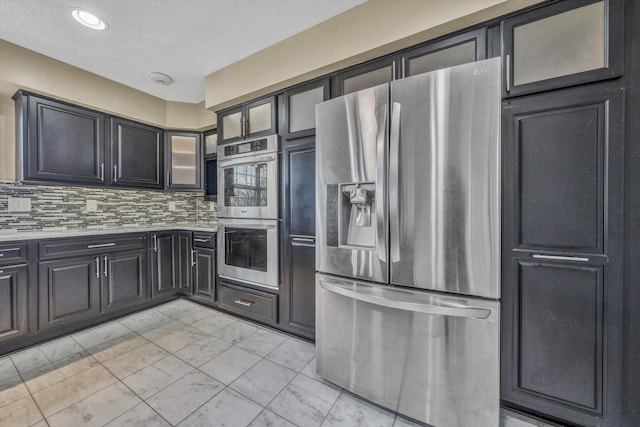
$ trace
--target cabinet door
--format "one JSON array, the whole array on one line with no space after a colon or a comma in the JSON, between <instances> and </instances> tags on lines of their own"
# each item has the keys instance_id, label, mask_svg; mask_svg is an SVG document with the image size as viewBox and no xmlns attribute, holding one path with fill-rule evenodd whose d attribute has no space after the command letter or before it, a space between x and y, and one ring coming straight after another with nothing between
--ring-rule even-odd
<instances>
[{"instance_id":1,"label":"cabinet door","mask_svg":"<svg viewBox=\"0 0 640 427\"><path fill-rule=\"evenodd\" d=\"M316 123L315 120L315 106L318 104L330 98L330 79L325 78L284 91L284 101L285 139L289 140L295 138L303 137L315 134Z\"/></svg>"},{"instance_id":2,"label":"cabinet door","mask_svg":"<svg viewBox=\"0 0 640 427\"><path fill-rule=\"evenodd\" d=\"M111 136L112 142L110 180L112 185L129 187L162 189L164 185L163 179L164 163L164 146L163 131L157 128L118 118L111 118Z\"/></svg>"},{"instance_id":3,"label":"cabinet door","mask_svg":"<svg viewBox=\"0 0 640 427\"><path fill-rule=\"evenodd\" d=\"M570 0L555 3L506 20L502 22L505 87L503 96L512 96L569 86L618 76L622 73L624 44L623 31L624 26L623 11L623 2L619 0Z\"/></svg>"},{"instance_id":4,"label":"cabinet door","mask_svg":"<svg viewBox=\"0 0 640 427\"><path fill-rule=\"evenodd\" d=\"M622 394L622 353L623 307L622 180L623 124L622 91L614 85L597 84L511 102L503 111L504 159L502 309L502 371L501 399L508 404L547 415L572 424L598 426L620 425Z\"/></svg>"},{"instance_id":5,"label":"cabinet door","mask_svg":"<svg viewBox=\"0 0 640 427\"><path fill-rule=\"evenodd\" d=\"M176 275L176 234L172 232L168 233L157 233L152 236L152 249L153 253L152 260L151 277L152 289L151 296L154 297L162 295L175 293L177 288Z\"/></svg>"},{"instance_id":6,"label":"cabinet door","mask_svg":"<svg viewBox=\"0 0 640 427\"><path fill-rule=\"evenodd\" d=\"M181 293L188 294L192 294L192 281L193 267L195 263L195 252L192 245L192 237L191 233L178 233L177 238L177 243L178 247L177 252L177 261L176 265L177 269L177 288Z\"/></svg>"},{"instance_id":7,"label":"cabinet door","mask_svg":"<svg viewBox=\"0 0 640 427\"><path fill-rule=\"evenodd\" d=\"M336 84L334 87L334 97L343 95L390 82L398 77L397 62L397 57L388 57L361 65L342 72L339 72L336 77Z\"/></svg>"},{"instance_id":8,"label":"cabinet door","mask_svg":"<svg viewBox=\"0 0 640 427\"><path fill-rule=\"evenodd\" d=\"M166 179L166 188L177 190L191 190L202 191L203 187L203 151L201 134L195 133L167 131L165 134L167 143L167 164L168 169Z\"/></svg>"},{"instance_id":9,"label":"cabinet door","mask_svg":"<svg viewBox=\"0 0 640 427\"><path fill-rule=\"evenodd\" d=\"M280 300L283 326L289 331L311 339L315 338L315 137L308 137L286 145L283 150L284 158L283 170L285 215L284 222L284 234L285 249L283 253L283 286Z\"/></svg>"},{"instance_id":10,"label":"cabinet door","mask_svg":"<svg viewBox=\"0 0 640 427\"><path fill-rule=\"evenodd\" d=\"M97 112L34 96L29 94L27 123L22 125L28 128L27 144L23 149L26 156L24 180L80 183L96 185L102 185L105 181L104 134L105 116Z\"/></svg>"},{"instance_id":11,"label":"cabinet door","mask_svg":"<svg viewBox=\"0 0 640 427\"><path fill-rule=\"evenodd\" d=\"M311 339L315 338L315 242L313 238L291 238L290 245L289 271L290 275L290 279L288 296L287 318L288 326L293 327L299 334Z\"/></svg>"},{"instance_id":12,"label":"cabinet door","mask_svg":"<svg viewBox=\"0 0 640 427\"><path fill-rule=\"evenodd\" d=\"M145 272L146 250L137 250L135 251L119 252L103 256L102 265L103 272L102 285L102 312L108 312L123 307L141 302L145 299L146 295L145 288Z\"/></svg>"},{"instance_id":13,"label":"cabinet door","mask_svg":"<svg viewBox=\"0 0 640 427\"><path fill-rule=\"evenodd\" d=\"M27 265L9 266L0 266L0 343L26 334L28 330L27 319Z\"/></svg>"},{"instance_id":14,"label":"cabinet door","mask_svg":"<svg viewBox=\"0 0 640 427\"><path fill-rule=\"evenodd\" d=\"M428 44L422 47L408 51L401 56L401 76L406 77L466 63L472 62L486 58L486 29L482 28L474 31L469 32Z\"/></svg>"},{"instance_id":15,"label":"cabinet door","mask_svg":"<svg viewBox=\"0 0 640 427\"><path fill-rule=\"evenodd\" d=\"M213 302L214 298L216 275L216 270L215 266L216 258L216 253L215 249L204 248L198 247L195 251L195 262L196 262L194 274L194 296L200 297L207 301Z\"/></svg>"},{"instance_id":16,"label":"cabinet door","mask_svg":"<svg viewBox=\"0 0 640 427\"><path fill-rule=\"evenodd\" d=\"M275 97L272 96L254 101L245 106L245 131L244 136L248 138L272 134L276 132L276 104Z\"/></svg>"},{"instance_id":17,"label":"cabinet door","mask_svg":"<svg viewBox=\"0 0 640 427\"><path fill-rule=\"evenodd\" d=\"M231 109L225 110L219 113L217 118L218 132L218 140L221 144L242 139L245 135L245 120L243 106L239 106Z\"/></svg>"},{"instance_id":18,"label":"cabinet door","mask_svg":"<svg viewBox=\"0 0 640 427\"><path fill-rule=\"evenodd\" d=\"M59 325L71 323L85 319L95 318L100 312L100 284L101 260L100 256L91 256L41 262L38 263L38 286L39 328L43 330Z\"/></svg>"}]
</instances>

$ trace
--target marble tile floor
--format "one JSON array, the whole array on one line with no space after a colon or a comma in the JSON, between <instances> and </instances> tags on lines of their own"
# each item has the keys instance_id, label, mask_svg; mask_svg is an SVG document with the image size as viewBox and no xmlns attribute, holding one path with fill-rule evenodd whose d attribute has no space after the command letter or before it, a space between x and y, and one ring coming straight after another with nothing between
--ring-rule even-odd
<instances>
[{"instance_id":1,"label":"marble tile floor","mask_svg":"<svg viewBox=\"0 0 640 427\"><path fill-rule=\"evenodd\" d=\"M416 426L412 422L360 399L325 382L315 375L315 349L313 344L221 313L185 300L178 300L0 358L0 427L159 426L351 426ZM541 427L546 425L503 410L499 427Z\"/></svg>"}]
</instances>

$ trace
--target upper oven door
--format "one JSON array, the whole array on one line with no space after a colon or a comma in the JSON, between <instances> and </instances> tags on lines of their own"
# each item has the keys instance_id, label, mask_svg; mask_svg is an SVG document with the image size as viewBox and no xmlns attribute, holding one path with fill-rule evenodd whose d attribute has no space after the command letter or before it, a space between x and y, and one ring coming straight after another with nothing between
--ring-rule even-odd
<instances>
[{"instance_id":1,"label":"upper oven door","mask_svg":"<svg viewBox=\"0 0 640 427\"><path fill-rule=\"evenodd\" d=\"M221 277L243 281L272 288L278 288L278 220L271 220L220 219L218 223L218 270Z\"/></svg>"},{"instance_id":2,"label":"upper oven door","mask_svg":"<svg viewBox=\"0 0 640 427\"><path fill-rule=\"evenodd\" d=\"M260 151L218 156L218 216L224 218L278 219L278 155L277 150Z\"/></svg>"}]
</instances>

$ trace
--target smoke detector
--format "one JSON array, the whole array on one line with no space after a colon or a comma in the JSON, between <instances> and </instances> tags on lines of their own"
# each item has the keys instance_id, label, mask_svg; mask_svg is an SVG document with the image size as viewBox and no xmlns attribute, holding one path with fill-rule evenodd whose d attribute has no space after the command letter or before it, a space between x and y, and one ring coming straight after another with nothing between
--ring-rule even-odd
<instances>
[{"instance_id":1,"label":"smoke detector","mask_svg":"<svg viewBox=\"0 0 640 427\"><path fill-rule=\"evenodd\" d=\"M163 73L157 72L153 72L151 73L150 74L150 79L156 83L162 85L170 85L173 81L173 80L170 76Z\"/></svg>"}]
</instances>

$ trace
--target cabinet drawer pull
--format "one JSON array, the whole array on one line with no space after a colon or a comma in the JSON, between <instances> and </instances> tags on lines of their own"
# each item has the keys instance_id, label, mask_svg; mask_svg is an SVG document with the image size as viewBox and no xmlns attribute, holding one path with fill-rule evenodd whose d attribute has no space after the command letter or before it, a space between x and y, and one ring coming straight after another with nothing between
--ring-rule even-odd
<instances>
[{"instance_id":1,"label":"cabinet drawer pull","mask_svg":"<svg viewBox=\"0 0 640 427\"><path fill-rule=\"evenodd\" d=\"M201 242L206 243L210 241L210 239L204 239L198 238L194 238L194 241L197 242Z\"/></svg>"},{"instance_id":2,"label":"cabinet drawer pull","mask_svg":"<svg viewBox=\"0 0 640 427\"><path fill-rule=\"evenodd\" d=\"M0 257L4 257L4 254L0 253Z\"/></svg>"},{"instance_id":3,"label":"cabinet drawer pull","mask_svg":"<svg viewBox=\"0 0 640 427\"><path fill-rule=\"evenodd\" d=\"M247 307L251 307L254 303L253 301L249 301L241 299L238 299L234 301L237 304L242 305Z\"/></svg>"},{"instance_id":4,"label":"cabinet drawer pull","mask_svg":"<svg viewBox=\"0 0 640 427\"><path fill-rule=\"evenodd\" d=\"M292 237L292 242L300 242L315 243L315 239L313 238L304 238L294 237L293 239Z\"/></svg>"},{"instance_id":5,"label":"cabinet drawer pull","mask_svg":"<svg viewBox=\"0 0 640 427\"><path fill-rule=\"evenodd\" d=\"M106 256L104 256L104 276L106 277L108 274L108 257Z\"/></svg>"},{"instance_id":6,"label":"cabinet drawer pull","mask_svg":"<svg viewBox=\"0 0 640 427\"><path fill-rule=\"evenodd\" d=\"M100 244L88 245L87 248L89 249L98 248L111 247L116 245L116 243L106 243L104 244Z\"/></svg>"},{"instance_id":7,"label":"cabinet drawer pull","mask_svg":"<svg viewBox=\"0 0 640 427\"><path fill-rule=\"evenodd\" d=\"M4 272L4 270L0 270L0 274L3 274Z\"/></svg>"},{"instance_id":8,"label":"cabinet drawer pull","mask_svg":"<svg viewBox=\"0 0 640 427\"><path fill-rule=\"evenodd\" d=\"M96 268L96 277L99 278L100 278L100 261L99 257L97 257L95 258Z\"/></svg>"},{"instance_id":9,"label":"cabinet drawer pull","mask_svg":"<svg viewBox=\"0 0 640 427\"><path fill-rule=\"evenodd\" d=\"M576 256L562 256L548 255L538 254L534 254L533 253L532 258L536 259L557 260L569 261L580 262L589 262L589 258Z\"/></svg>"}]
</instances>

